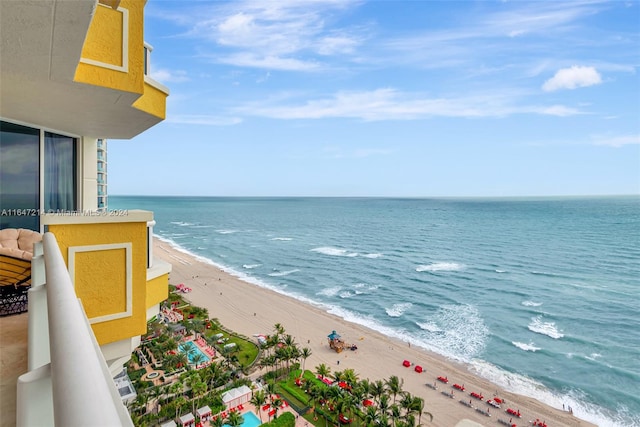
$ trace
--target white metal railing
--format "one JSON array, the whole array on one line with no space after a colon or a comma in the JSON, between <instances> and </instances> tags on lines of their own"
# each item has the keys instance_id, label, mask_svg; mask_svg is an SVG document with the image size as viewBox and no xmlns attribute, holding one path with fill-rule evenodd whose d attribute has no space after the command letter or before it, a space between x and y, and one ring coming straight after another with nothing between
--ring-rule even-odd
<instances>
[{"instance_id":1,"label":"white metal railing","mask_svg":"<svg viewBox=\"0 0 640 427\"><path fill-rule=\"evenodd\" d=\"M101 425L112 426L134 426L121 400L81 304L77 297L54 235L46 232L43 237L42 250L37 249L34 255L32 288L29 293L29 371L18 379L17 402L17 426L40 425L71 426ZM47 283L42 281L42 269ZM48 340L48 349L42 344Z\"/></svg>"},{"instance_id":2,"label":"white metal railing","mask_svg":"<svg viewBox=\"0 0 640 427\"><path fill-rule=\"evenodd\" d=\"M153 228L157 222L154 220L147 222L147 268L149 269L153 267Z\"/></svg>"}]
</instances>

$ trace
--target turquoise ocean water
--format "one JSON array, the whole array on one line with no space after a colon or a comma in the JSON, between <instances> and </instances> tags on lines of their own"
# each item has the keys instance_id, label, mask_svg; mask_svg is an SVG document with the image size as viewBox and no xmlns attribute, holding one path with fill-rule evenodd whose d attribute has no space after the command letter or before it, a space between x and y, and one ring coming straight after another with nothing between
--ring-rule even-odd
<instances>
[{"instance_id":1,"label":"turquoise ocean water","mask_svg":"<svg viewBox=\"0 0 640 427\"><path fill-rule=\"evenodd\" d=\"M577 416L603 426L640 426L640 197L488 199L291 198L111 197L109 208L144 209L155 211L155 234L253 284L293 296L343 318L467 364L470 370L512 391L534 397L555 407L571 406Z\"/></svg>"}]
</instances>

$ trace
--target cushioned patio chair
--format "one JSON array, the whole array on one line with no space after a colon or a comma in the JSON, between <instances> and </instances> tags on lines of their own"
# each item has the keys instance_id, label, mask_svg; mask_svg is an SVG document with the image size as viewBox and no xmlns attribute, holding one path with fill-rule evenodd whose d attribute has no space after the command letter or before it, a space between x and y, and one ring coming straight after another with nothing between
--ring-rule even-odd
<instances>
[{"instance_id":1,"label":"cushioned patio chair","mask_svg":"<svg viewBox=\"0 0 640 427\"><path fill-rule=\"evenodd\" d=\"M33 247L34 243L42 240L42 235L34 231L23 229L2 229L0 233L0 316L21 313L27 311L28 305L27 292L31 285L31 261L33 254Z\"/></svg>"}]
</instances>

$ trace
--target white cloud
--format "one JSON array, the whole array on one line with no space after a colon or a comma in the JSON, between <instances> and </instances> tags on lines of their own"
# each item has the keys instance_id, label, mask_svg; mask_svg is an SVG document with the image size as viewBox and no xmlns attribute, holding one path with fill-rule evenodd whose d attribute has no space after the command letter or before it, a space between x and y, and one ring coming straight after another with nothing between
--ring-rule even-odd
<instances>
[{"instance_id":1,"label":"white cloud","mask_svg":"<svg viewBox=\"0 0 640 427\"><path fill-rule=\"evenodd\" d=\"M548 115L552 115L561 117L565 117L580 114L585 114L578 110L568 107L560 105L555 105L548 107L544 107L536 111L541 114Z\"/></svg>"},{"instance_id":2,"label":"white cloud","mask_svg":"<svg viewBox=\"0 0 640 427\"><path fill-rule=\"evenodd\" d=\"M554 76L543 84L542 88L545 92L549 92L564 89L575 89L581 87L586 87L602 83L601 77L597 70L593 67L575 66L558 70Z\"/></svg>"},{"instance_id":3,"label":"white cloud","mask_svg":"<svg viewBox=\"0 0 640 427\"><path fill-rule=\"evenodd\" d=\"M242 122L242 119L235 117L227 117L204 115L191 115L185 114L183 115L169 115L165 122L181 124L195 124L199 125L222 126L229 126L238 124Z\"/></svg>"},{"instance_id":4,"label":"white cloud","mask_svg":"<svg viewBox=\"0 0 640 427\"><path fill-rule=\"evenodd\" d=\"M318 64L312 59L315 55L330 56L351 54L361 42L362 37L350 34L359 31L348 28L333 28L327 15L336 11L355 7L355 2L317 0L313 1L282 1L277 2L239 1L203 11L201 16L195 17L196 23L189 35L206 39L229 52L228 54L207 54L213 61L236 66L294 71L311 71L318 68Z\"/></svg>"},{"instance_id":5,"label":"white cloud","mask_svg":"<svg viewBox=\"0 0 640 427\"><path fill-rule=\"evenodd\" d=\"M640 134L636 135L627 135L612 137L598 137L594 138L594 144L601 146L608 146L618 148L627 145L640 144Z\"/></svg>"},{"instance_id":6,"label":"white cloud","mask_svg":"<svg viewBox=\"0 0 640 427\"><path fill-rule=\"evenodd\" d=\"M278 56L266 56L245 52L217 58L218 62L236 66L257 68L275 70L300 71L313 71L319 69L320 65L316 62L306 61Z\"/></svg>"},{"instance_id":7,"label":"white cloud","mask_svg":"<svg viewBox=\"0 0 640 427\"><path fill-rule=\"evenodd\" d=\"M576 109L560 105L548 106L526 106L517 105L519 100L517 96L502 95L498 93L473 95L456 98L430 98L413 93L401 92L391 88L385 88L369 91L341 91L324 98L295 102L286 102L285 96L249 104L237 109L237 113L277 119L304 119L353 118L368 121L401 120L417 120L432 117L464 117L468 118L489 117L503 117L516 114L537 114L564 117L583 113Z\"/></svg>"},{"instance_id":8,"label":"white cloud","mask_svg":"<svg viewBox=\"0 0 640 427\"><path fill-rule=\"evenodd\" d=\"M152 70L150 74L152 79L161 82L166 83L170 82L175 83L185 82L190 80L188 76L186 71L180 70L175 70L160 69L156 70Z\"/></svg>"}]
</instances>

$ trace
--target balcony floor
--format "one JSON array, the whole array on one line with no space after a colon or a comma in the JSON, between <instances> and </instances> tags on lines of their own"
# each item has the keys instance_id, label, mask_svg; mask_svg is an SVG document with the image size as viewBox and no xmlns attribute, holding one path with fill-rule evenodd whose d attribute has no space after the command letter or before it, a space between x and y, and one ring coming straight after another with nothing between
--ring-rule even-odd
<instances>
[{"instance_id":1,"label":"balcony floor","mask_svg":"<svg viewBox=\"0 0 640 427\"><path fill-rule=\"evenodd\" d=\"M0 317L0 427L16 426L16 390L18 377L27 371L28 364L27 357L28 313L23 314Z\"/></svg>"}]
</instances>

